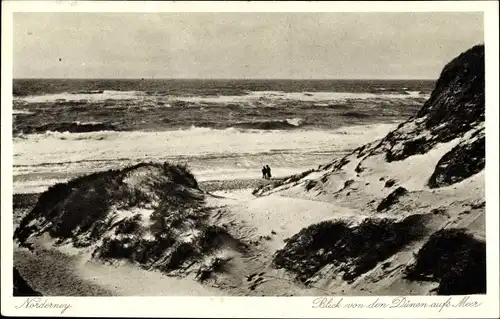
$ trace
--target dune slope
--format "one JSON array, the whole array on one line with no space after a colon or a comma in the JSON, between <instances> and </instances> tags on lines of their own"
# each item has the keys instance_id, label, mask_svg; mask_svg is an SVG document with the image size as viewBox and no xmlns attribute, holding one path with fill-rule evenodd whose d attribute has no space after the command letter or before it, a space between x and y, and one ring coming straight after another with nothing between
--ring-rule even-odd
<instances>
[{"instance_id":1,"label":"dune slope","mask_svg":"<svg viewBox=\"0 0 500 319\"><path fill-rule=\"evenodd\" d=\"M102 172L78 178L67 183L57 184L42 194L34 208L21 221L19 226L15 231L15 238L20 245L35 250L39 247L54 248L83 256L88 260L98 260L114 264L133 263L145 269L157 270L164 273L182 275L192 274L201 278L207 278L235 254L243 254L247 248L245 244L232 236L225 228L212 222L212 209L205 204L205 193L198 188L197 180L184 166L167 164L143 163L123 170Z\"/></svg>"},{"instance_id":2,"label":"dune slope","mask_svg":"<svg viewBox=\"0 0 500 319\"><path fill-rule=\"evenodd\" d=\"M339 216L333 210L329 220L314 224L298 232L273 257L274 266L292 272L299 281L320 286L333 292L352 294L425 294L429 293L448 294L485 293L485 260L484 225L485 217L484 168L485 164L484 101L484 46L475 46L453 60L445 66L429 99L417 114L401 124L385 137L356 149L351 153L317 169L293 176L282 182L262 187L253 192L258 196L278 195L332 203L340 208L354 210L365 218L361 221Z\"/></svg>"}]
</instances>

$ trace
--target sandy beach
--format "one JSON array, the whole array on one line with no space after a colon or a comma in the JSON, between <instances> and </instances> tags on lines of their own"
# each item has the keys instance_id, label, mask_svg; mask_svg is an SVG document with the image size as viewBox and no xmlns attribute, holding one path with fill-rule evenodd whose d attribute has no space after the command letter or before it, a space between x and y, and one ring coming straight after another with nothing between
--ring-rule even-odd
<instances>
[{"instance_id":1,"label":"sandy beach","mask_svg":"<svg viewBox=\"0 0 500 319\"><path fill-rule=\"evenodd\" d=\"M200 187L208 193L207 202L208 206L243 205L233 210L241 213L236 216L228 212L221 220L238 226L237 230L239 235L256 245L255 254L236 262L232 266L230 276L212 284L199 284L192 276L182 277L168 276L157 271L141 269L138 265L122 262L110 264L93 260L85 253L71 247L51 247L52 240L46 236L39 239L32 250L14 245L14 265L29 284L45 296L188 296L245 295L302 295L321 294L321 289L308 289L297 284L287 275L270 267L268 257L276 249L284 245L284 239L292 235L301 228L330 213L328 206L311 215L301 214L296 216L300 222L289 217L288 213L290 204L298 205L298 209L313 212L322 205L310 206L314 202L272 197L268 200L257 202L249 206L244 203L256 198L251 193L254 188L280 180L251 179L202 182ZM14 215L17 222L34 205L39 194L16 194L14 198L15 208ZM38 270L51 268L50 273Z\"/></svg>"},{"instance_id":2,"label":"sandy beach","mask_svg":"<svg viewBox=\"0 0 500 319\"><path fill-rule=\"evenodd\" d=\"M447 63L438 81L394 80L320 80L291 82L287 80L216 81L207 85L204 81L70 80L38 80L38 95L28 95L33 83L17 80L15 107L26 112L16 112L14 131L14 266L30 288L46 296L184 296L439 295L484 294L486 290L484 45L475 45ZM75 116L84 113L87 122L75 121ZM320 91L330 85L337 87L329 92ZM81 89L98 85L102 90ZM164 87L178 88L167 92Z\"/></svg>"},{"instance_id":3,"label":"sandy beach","mask_svg":"<svg viewBox=\"0 0 500 319\"><path fill-rule=\"evenodd\" d=\"M50 243L40 239L32 250L14 245L14 265L29 284L44 295L49 296L171 296L175 295L204 296L212 296L224 294L223 291L209 285L198 284L193 278L179 278L162 274L156 271L142 269L136 265L125 263L106 264L101 262L90 260L89 255L74 249L64 249L51 247ZM207 192L216 196L209 196L215 199L231 201L254 197L250 192L257 187L269 184L279 180L253 179L241 179L239 180L227 180L200 182L200 188ZM14 206L14 229L18 226L21 219L33 208L40 194L34 193L32 194L14 194L13 198ZM243 294L238 287L234 293ZM40 269L51 269L50 272L40 271ZM275 240L281 240L281 236ZM126 282L121 278L127 278Z\"/></svg>"},{"instance_id":4,"label":"sandy beach","mask_svg":"<svg viewBox=\"0 0 500 319\"><path fill-rule=\"evenodd\" d=\"M434 283L401 282L395 279L401 270L401 266L411 262L412 251L418 250L418 245L403 251L392 259L395 273L388 277L380 277L376 269L368 277L373 284L369 285L362 278L359 284L347 286L337 279L326 279L304 285L298 282L288 273L272 266L272 256L286 245L286 241L304 228L324 220L343 219L356 223L374 215L359 208L359 203L367 193L352 194L352 199L356 198L355 206L342 200L334 202L318 198L308 198L293 192L294 186L284 194L270 194L259 198L251 194L255 186L264 186L274 181L256 179L251 180L217 181L203 183L199 186L207 192L206 204L216 209L220 206L219 213L214 217L218 224L228 225L234 235L253 246L247 255L233 255L228 270L218 275L217 279L202 284L196 281L194 275L168 276L157 271L143 269L139 266L125 262L104 263L90 258L88 253L68 246L54 247L43 237L38 240L38 246L32 251L15 246L14 264L29 283L44 295L67 296L176 296L241 295L269 296L342 294L347 295L369 295L375 293L423 294L435 287ZM439 194L430 198L420 197L420 201L424 200L436 207L447 207L448 212L459 217L461 205L450 203L449 196ZM21 215L34 201L36 194L26 195L15 195L16 212ZM460 223L467 228L476 227L479 232L485 225L476 223L484 218L480 213L470 215ZM466 201L466 196L480 199L481 193L471 193L468 183L452 191ZM432 227L436 229L451 221L448 216L448 220L437 218ZM481 182L481 176L470 181L476 185ZM406 179L411 181L413 173L407 172ZM37 271L51 267L51 273ZM367 177L373 184L375 178ZM369 193L374 189L366 188Z\"/></svg>"}]
</instances>

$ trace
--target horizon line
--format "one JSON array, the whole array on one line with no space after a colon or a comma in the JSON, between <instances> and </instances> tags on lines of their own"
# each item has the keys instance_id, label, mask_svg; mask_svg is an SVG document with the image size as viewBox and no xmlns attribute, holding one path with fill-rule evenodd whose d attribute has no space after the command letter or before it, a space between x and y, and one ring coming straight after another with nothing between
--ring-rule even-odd
<instances>
[{"instance_id":1,"label":"horizon line","mask_svg":"<svg viewBox=\"0 0 500 319\"><path fill-rule=\"evenodd\" d=\"M41 77L13 77L12 80L185 80L208 81L218 81L241 80L248 80L269 81L273 80L298 81L317 81L321 80L325 81L332 80L380 80L384 81L397 80L404 80L427 81L436 81L438 78L362 78L364 77L356 78L188 78L190 77L182 78L138 77L126 77L122 78L114 77L98 77L94 78L88 77Z\"/></svg>"}]
</instances>

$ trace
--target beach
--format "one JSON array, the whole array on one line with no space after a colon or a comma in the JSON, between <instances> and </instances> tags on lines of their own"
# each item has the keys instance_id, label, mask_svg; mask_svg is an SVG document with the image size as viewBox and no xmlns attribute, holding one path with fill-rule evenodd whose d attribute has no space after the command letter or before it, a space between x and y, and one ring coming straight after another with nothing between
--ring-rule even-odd
<instances>
[{"instance_id":1,"label":"beach","mask_svg":"<svg viewBox=\"0 0 500 319\"><path fill-rule=\"evenodd\" d=\"M252 245L251 251L242 255L224 249L218 254L231 255L231 269L212 283L198 284L192 273L183 278L170 277L129 264L103 264L72 248L51 247L53 241L46 238L38 243L42 248L33 253L23 249L16 249L15 264L24 278L43 294L54 295L211 295L310 295L326 293L324 287L312 288L296 282L290 274L274 268L269 258L279 249L283 248L288 238L313 223L331 218L334 210L337 217L362 218L363 214L334 204L296 197L273 196L258 198L252 194L258 188L283 184L289 176L320 167L362 145L385 135L422 104L430 91L433 82L417 81L266 81L214 82L215 93L203 82L162 82L104 81L82 81L47 82L46 91L23 93L31 88L18 80L15 92L24 92L14 99L14 202L16 223L33 207L39 194L47 190L50 186L92 173L113 169L119 169L144 162L166 162L187 164L206 196L206 206L222 208L216 224L228 225L232 235ZM51 277L48 283L44 274L32 271L39 264L48 264L54 264L63 278ZM262 165L270 165L273 177L269 181L261 177ZM128 277L127 281L107 279L106 272L117 278ZM169 91L163 91L165 83L171 88L180 87ZM244 89L234 90L235 83ZM139 90L127 89L141 85ZM74 122L74 114L78 114L78 121Z\"/></svg>"},{"instance_id":2,"label":"beach","mask_svg":"<svg viewBox=\"0 0 500 319\"><path fill-rule=\"evenodd\" d=\"M29 249L14 245L14 265L29 285L46 296L197 296L238 295L308 295L321 292L321 288L310 290L302 286L294 284L292 279L281 272L277 273L269 266L266 256L278 247L282 246L285 238L309 223L316 220L318 214L300 217L300 223L293 222L294 227L290 228L282 222L290 220L288 214L290 203L295 205L302 202L281 201L274 207L281 207L280 211L268 210L265 203L259 204L261 212L256 214L246 210L237 210L242 215L224 217L230 222L237 222L239 233L260 244L259 253L243 260L244 264L234 268L228 283L198 284L192 276L180 278L166 275L156 271L142 269L137 265L126 263L104 263L91 259L86 253L70 247L52 247L53 240L46 236L40 239ZM208 204L216 206L241 204L256 197L250 194L255 188L279 181L279 179L270 180L262 179L249 179L247 180L229 180L201 182L199 187L209 194ZM16 228L20 220L34 205L40 194L14 194L14 222ZM303 201L299 209L314 209L308 201ZM260 288L256 291L252 284L256 281ZM322 216L328 215L328 209L323 209ZM253 281L245 281L253 274ZM52 269L45 273L39 269ZM279 223L280 227L268 227ZM267 283L262 291L261 285Z\"/></svg>"},{"instance_id":3,"label":"beach","mask_svg":"<svg viewBox=\"0 0 500 319\"><path fill-rule=\"evenodd\" d=\"M216 96L200 83L172 92L152 90L158 82L150 82L150 90L111 91L109 85L139 85L125 81L104 81L87 83L85 90L78 81L55 82L50 90L59 85L59 92L20 94L15 98L14 143L14 266L32 288L44 295L93 296L285 296L402 294L422 295L453 288L439 284L439 280L421 280L420 274L435 270L420 269L422 255L436 250L422 247L447 243L449 249L465 249L467 267L458 276L470 278L469 272L482 274L481 260L474 262L471 254L482 256L484 248L484 176L481 155L484 139L484 123L459 114L441 126L425 126L428 118L406 117L417 109L424 110L431 83L414 81L342 81L326 83L341 88L337 91L317 92L326 82L301 83L300 91L275 91L280 82L259 82L259 91L255 83L239 82L247 89L235 92L231 82L218 82ZM446 128L456 122L463 131L459 137L452 136ZM266 164L271 168L271 179L262 178L261 169ZM446 242L449 237L458 236L465 243L457 248L456 241ZM472 166L456 173L466 161ZM55 271L50 275L41 270L50 267ZM473 292L481 292L484 287L479 283ZM18 92L25 90L19 81Z\"/></svg>"},{"instance_id":4,"label":"beach","mask_svg":"<svg viewBox=\"0 0 500 319\"><path fill-rule=\"evenodd\" d=\"M36 84L23 80L15 80L14 84L13 117L14 193L27 193L42 192L52 185L81 175L109 169L117 169L147 161L160 162L187 163L199 181L256 179L260 177L262 165L270 165L273 177L282 178L327 163L332 159L387 133L422 105L432 88L433 81L402 80L374 81L321 80L307 81L271 80L198 81L180 80L39 80Z\"/></svg>"}]
</instances>

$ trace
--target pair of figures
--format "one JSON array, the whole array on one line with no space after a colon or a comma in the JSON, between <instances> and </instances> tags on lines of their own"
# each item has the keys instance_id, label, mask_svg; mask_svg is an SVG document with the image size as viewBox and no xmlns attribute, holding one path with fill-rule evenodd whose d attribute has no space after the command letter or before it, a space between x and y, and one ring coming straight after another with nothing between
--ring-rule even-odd
<instances>
[{"instance_id":1,"label":"pair of figures","mask_svg":"<svg viewBox=\"0 0 500 319\"><path fill-rule=\"evenodd\" d=\"M270 179L272 177L271 172L271 167L270 169L269 165L267 165L262 168L262 170L263 178L268 179Z\"/></svg>"}]
</instances>

